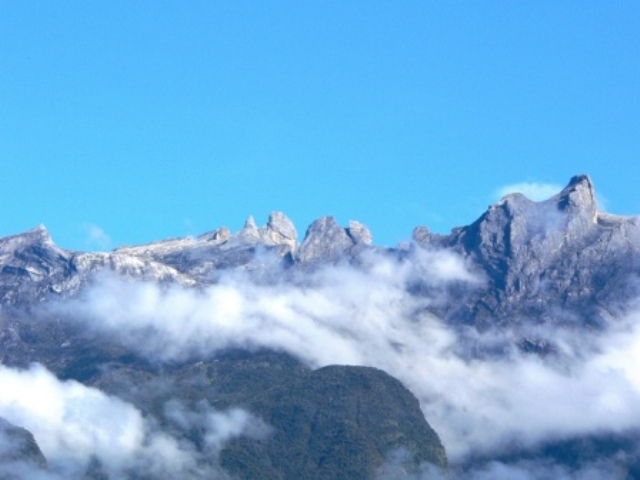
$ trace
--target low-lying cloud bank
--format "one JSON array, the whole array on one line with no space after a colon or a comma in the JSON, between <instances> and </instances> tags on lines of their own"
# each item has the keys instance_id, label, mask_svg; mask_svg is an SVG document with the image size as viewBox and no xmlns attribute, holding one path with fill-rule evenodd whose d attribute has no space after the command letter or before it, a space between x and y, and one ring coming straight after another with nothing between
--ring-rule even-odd
<instances>
[{"instance_id":1,"label":"low-lying cloud bank","mask_svg":"<svg viewBox=\"0 0 640 480\"><path fill-rule=\"evenodd\" d=\"M243 435L260 438L269 433L268 426L247 412L237 408L218 412L205 403L199 404L195 412L174 401L166 403L163 421L169 423L173 428L160 428L158 419L146 418L133 406L119 399L74 381L60 381L42 366L34 363L28 370L18 370L0 366L0 417L29 430L34 436L48 463L46 468L24 461L2 462L0 474L15 476L7 478L60 479L81 478L88 472L103 472L110 478L123 478L142 473L157 478L205 478L215 474L217 478L226 478L215 462L217 454L228 440ZM204 446L209 454L205 459L185 436L195 425L205 430ZM4 441L0 435L0 453Z\"/></svg>"},{"instance_id":2,"label":"low-lying cloud bank","mask_svg":"<svg viewBox=\"0 0 640 480\"><path fill-rule=\"evenodd\" d=\"M80 318L94 329L114 334L125 344L156 362L214 357L216 352L230 347L256 348L265 347L289 352L315 367L331 364L367 365L380 368L400 379L419 398L425 416L439 434L454 464L470 454L494 452L514 443L524 446L581 435L626 431L640 427L640 375L635 366L640 364L640 314L630 309L609 332L566 331L553 326L536 326L535 337L553 339L561 354L543 358L513 349L501 356L472 357L464 353L460 334L479 342L512 344L513 332L495 331L481 335L448 326L427 311L431 306L457 301L449 294L452 285L482 288L482 280L469 271L463 260L450 252L415 250L409 259L399 260L371 254L360 268L342 265L323 268L298 279L266 284L253 281L250 274L238 272L223 273L217 285L198 290L105 278L76 301L56 306L57 311ZM108 408L119 421L102 426L98 421L93 432L78 431L78 450L90 450L116 466L123 461L114 450L141 451L149 458L160 446L179 459L183 450L170 439L150 437L141 415L130 406L70 382L58 393L73 402ZM519 475L526 467L494 463L475 473L480 478L500 478L501 473L511 468L510 478L551 478ZM55 381L38 367L22 374L55 386ZM408 286L418 281L428 284L428 296L416 296L408 293ZM42 448L69 456L54 436ZM39 429L78 428L47 422ZM34 404L33 415L40 415L40 406ZM41 415L52 416L48 409ZM69 413L72 426L74 414Z\"/></svg>"}]
</instances>

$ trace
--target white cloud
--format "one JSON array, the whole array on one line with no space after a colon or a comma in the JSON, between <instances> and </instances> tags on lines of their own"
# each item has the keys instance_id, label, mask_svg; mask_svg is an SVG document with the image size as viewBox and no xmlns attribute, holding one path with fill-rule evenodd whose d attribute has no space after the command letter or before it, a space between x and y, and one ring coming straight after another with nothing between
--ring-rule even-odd
<instances>
[{"instance_id":1,"label":"white cloud","mask_svg":"<svg viewBox=\"0 0 640 480\"><path fill-rule=\"evenodd\" d=\"M74 381L61 382L43 367L35 364L28 370L15 370L0 365L0 383L3 387L0 391L0 415L14 424L25 428L33 433L46 458L64 470L70 465L82 465L92 454L114 466L122 467L122 452L129 452L140 448L144 437L144 422L141 414L131 405Z\"/></svg>"},{"instance_id":2,"label":"white cloud","mask_svg":"<svg viewBox=\"0 0 640 480\"><path fill-rule=\"evenodd\" d=\"M522 182L504 186L498 189L495 194L496 198L499 199L510 193L521 193L531 200L534 201L540 201L545 200L560 192L564 188L561 185L549 183L527 182Z\"/></svg>"},{"instance_id":3,"label":"white cloud","mask_svg":"<svg viewBox=\"0 0 640 480\"><path fill-rule=\"evenodd\" d=\"M98 460L111 479L137 477L136 471L158 478L223 478L220 470L210 462L211 458L204 461L194 444L182 437L160 430L157 421L146 417L132 405L98 390L73 381L60 381L40 364L34 364L27 371L0 366L0 417L31 432L48 462L46 473L23 462L1 462L0 474L12 473L17 478L57 479L68 478L82 478L92 458ZM210 453L216 454L229 439L243 435L254 437L268 434L269 429L263 422L244 410L236 408L225 411L216 411L208 406L194 413L181 406L169 404L166 410L167 419L176 422L176 412L206 428L205 441Z\"/></svg>"},{"instance_id":4,"label":"white cloud","mask_svg":"<svg viewBox=\"0 0 640 480\"><path fill-rule=\"evenodd\" d=\"M92 224L87 224L82 228L85 232L85 243L89 249L108 250L112 248L113 244L111 239L109 235L100 227L96 225Z\"/></svg>"},{"instance_id":5,"label":"white cloud","mask_svg":"<svg viewBox=\"0 0 640 480\"><path fill-rule=\"evenodd\" d=\"M255 439L263 439L271 433L271 428L259 418L240 408L233 408L223 411L216 411L205 401L200 402L196 407L195 411L187 409L180 401L172 400L165 405L165 418L169 420L181 430L185 432L196 428L205 430L204 443L209 454L215 456L219 453L227 442L232 439L243 436Z\"/></svg>"},{"instance_id":6,"label":"white cloud","mask_svg":"<svg viewBox=\"0 0 640 480\"><path fill-rule=\"evenodd\" d=\"M331 364L366 365L380 368L400 379L419 399L425 416L441 437L452 461L463 459L468 453L490 452L515 441L524 446L546 440L640 428L640 379L634 368L640 360L640 323L634 313L618 321L627 328L596 335L588 332L565 331L558 327L536 327L535 337L553 339L561 346L562 357L545 359L511 350L502 357L475 358L461 351L461 329L453 329L428 312L430 306L459 300L448 296L448 285L482 288L478 279L468 270L463 259L449 251L414 250L409 261L373 254L360 269L342 265L329 267L302 276L297 281L266 284L255 283L243 273L223 274L218 284L199 290L111 279L98 284L79 301L61 307L86 320L92 327L117 333L124 343L157 361L209 357L224 348L258 346L287 351L315 367ZM477 343L509 344L516 334L506 329L483 333L467 332L466 337ZM425 282L428 294L418 297L408 294L407 287L417 280Z\"/></svg>"},{"instance_id":7,"label":"white cloud","mask_svg":"<svg viewBox=\"0 0 640 480\"><path fill-rule=\"evenodd\" d=\"M499 462L490 462L483 466L458 476L459 480L545 480L549 479L560 480L600 480L608 478L618 478L614 473L617 469L613 462L608 462L595 460L584 464L573 470L543 461L523 461L512 464L506 464Z\"/></svg>"}]
</instances>

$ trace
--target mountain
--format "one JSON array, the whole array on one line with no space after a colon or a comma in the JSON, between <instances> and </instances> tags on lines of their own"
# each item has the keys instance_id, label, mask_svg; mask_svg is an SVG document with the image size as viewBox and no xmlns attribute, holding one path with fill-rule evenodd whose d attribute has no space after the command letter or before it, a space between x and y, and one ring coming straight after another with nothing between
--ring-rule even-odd
<instances>
[{"instance_id":1,"label":"mountain","mask_svg":"<svg viewBox=\"0 0 640 480\"><path fill-rule=\"evenodd\" d=\"M108 271L122 276L158 282L170 282L186 286L206 285L217 282L218 272L233 269L262 271L283 266L317 264L355 256L360 252L371 247L371 235L368 229L358 222L351 222L348 228L341 228L332 217L325 217L314 222L309 228L302 244L297 245L297 233L291 221L281 212L273 212L269 217L267 225L260 229L251 216L243 228L234 236L224 227L194 238L170 239L139 246L117 248L111 252L73 252L56 247L44 225L24 233L0 239L0 299L3 305L28 305L51 297L72 295L90 282L97 273Z\"/></svg>"},{"instance_id":2,"label":"mountain","mask_svg":"<svg viewBox=\"0 0 640 480\"><path fill-rule=\"evenodd\" d=\"M481 328L488 322L570 322L575 320L592 325L601 325L616 314L616 309L639 293L637 279L640 272L640 218L615 216L597 211L593 185L588 176L580 175L572 178L566 188L550 199L542 202L534 202L517 193L508 195L491 207L474 224L454 230L450 235L433 235L423 228L417 228L413 233L414 242L424 247L439 247L452 249L470 260L474 266L487 280L487 287L469 296L461 310L449 313L457 320L474 323ZM547 316L550 305L574 314L565 318L558 316L551 318Z\"/></svg>"},{"instance_id":3,"label":"mountain","mask_svg":"<svg viewBox=\"0 0 640 480\"><path fill-rule=\"evenodd\" d=\"M432 234L426 227L417 227L413 233L414 247L448 249L458 253L468 261L475 272L488 281L482 288L465 294L464 305L446 306L440 313L455 322L473 323L480 328L486 323L551 321L545 315L551 303L562 309L580 313L581 321L598 326L614 315L619 305L640 292L637 281L640 264L640 218L615 216L597 210L592 182L586 175L572 177L566 188L548 200L536 203L519 194L507 195L469 226L454 229L449 235ZM97 273L109 271L122 276L187 286L215 284L221 272L238 269L267 275L282 268L295 269L339 262L357 263L367 252L384 250L372 245L372 236L366 226L353 221L344 229L331 217L320 218L309 226L302 242L298 246L296 228L283 213L273 212L265 227L258 228L251 216L242 230L233 236L225 227L194 238L171 239L134 247L123 247L104 253L71 252L57 247L44 227L40 226L26 233L0 239L0 298L3 305L27 305L57 295L71 295L89 283ZM403 255L403 250L385 249L389 255ZM556 317L553 321L571 321Z\"/></svg>"},{"instance_id":4,"label":"mountain","mask_svg":"<svg viewBox=\"0 0 640 480\"><path fill-rule=\"evenodd\" d=\"M264 227L258 227L251 216L235 235L224 227L196 237L171 239L104 252L73 252L56 246L44 226L0 240L0 361L11 379L44 375L60 392L81 391L75 397L103 395L100 401L119 405L145 425L137 444L139 462L119 460L96 439L92 455L71 461L47 458L51 474L84 478L280 478L437 478L444 470L459 478L487 478L492 468L517 469L537 465L573 478L613 464L620 478L640 478L640 423L620 405L640 399L632 376L603 401L612 425L593 420L593 427L559 421L563 428L514 422L501 434L483 430L487 424L500 433L500 409L528 412L525 399L486 372L520 368L568 385L605 361L618 332L635 332L634 313L640 293L640 217L620 217L599 211L591 178L580 174L553 198L536 203L519 194L508 194L472 223L443 236L417 226L409 246L377 248L367 227L354 220L343 228L330 216L313 221L299 244L295 226L283 213L273 212ZM469 379L469 391L478 391L477 413L463 386L450 379L462 370L489 376ZM454 447L455 462L449 461L430 414ZM0 394L0 416L9 408ZM173 453L158 454L158 441ZM36 443L41 424L32 423ZM502 393L488 409L497 389ZM166 465L149 470L149 462Z\"/></svg>"},{"instance_id":5,"label":"mountain","mask_svg":"<svg viewBox=\"0 0 640 480\"><path fill-rule=\"evenodd\" d=\"M220 270L242 270L252 275L335 260L371 244L367 228L354 221L344 230L331 218L319 220L309 230L306 240L298 247L294 226L282 213L272 213L266 226L259 229L251 217L235 236L223 228L196 238L173 239L135 247L123 247L107 253L72 252L57 247L44 227L0 240L0 294L3 300L0 321L0 358L5 366L26 370L36 361L65 383L77 381L133 405L190 449L196 466L179 474L201 478L230 474L240 478L371 479L390 454L400 451L408 453L401 466L406 472L417 471L425 462L446 470L447 458L439 438L426 421L417 400L401 383L378 369L352 366L329 366L314 370L287 354L264 350L229 349L208 356L177 362L152 362L109 335L97 334L74 321L37 310L60 299L82 295L105 271L122 277L166 285L198 288L218 282ZM176 404L189 411L248 411L268 426L267 440L249 435L230 439L221 451L207 453L207 431L197 424L186 427L167 414L167 407ZM93 459L78 466L72 475L83 478L112 478L113 468ZM138 464L117 473L128 478L166 478L161 472L147 477Z\"/></svg>"}]
</instances>

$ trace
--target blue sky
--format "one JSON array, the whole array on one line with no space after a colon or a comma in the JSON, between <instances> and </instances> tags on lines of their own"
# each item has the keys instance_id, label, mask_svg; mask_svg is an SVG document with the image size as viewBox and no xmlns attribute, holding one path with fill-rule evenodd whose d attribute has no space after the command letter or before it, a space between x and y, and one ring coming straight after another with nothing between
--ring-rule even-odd
<instances>
[{"instance_id":1,"label":"blue sky","mask_svg":"<svg viewBox=\"0 0 640 480\"><path fill-rule=\"evenodd\" d=\"M438 232L472 222L508 185L537 182L539 191L564 185L576 173L590 174L608 211L621 214L640 214L640 3L632 1L443 2L197 1L70 1L60 2L0 2L0 235L10 235L44 223L59 246L74 249L100 249L210 231L223 225L237 231L250 213L263 225L270 211L281 210L294 220L301 238L311 220L332 214L343 224L355 218L370 226L376 244L387 245L409 238L414 225L425 225Z\"/></svg>"}]
</instances>

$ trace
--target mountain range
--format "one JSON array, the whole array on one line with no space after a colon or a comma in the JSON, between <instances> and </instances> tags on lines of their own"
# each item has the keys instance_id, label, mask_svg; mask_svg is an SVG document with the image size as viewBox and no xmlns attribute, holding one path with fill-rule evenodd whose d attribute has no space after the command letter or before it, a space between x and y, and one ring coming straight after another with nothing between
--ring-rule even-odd
<instances>
[{"instance_id":1,"label":"mountain range","mask_svg":"<svg viewBox=\"0 0 640 480\"><path fill-rule=\"evenodd\" d=\"M640 217L619 217L599 211L591 178L579 174L553 198L537 203L520 194L508 194L472 223L443 236L416 226L410 243L391 248L376 246L369 228L353 220L345 228L328 216L312 222L300 243L295 226L283 213L273 212L262 228L250 217L237 234L224 227L195 237L171 239L104 252L76 252L57 247L44 226L0 240L0 412L0 478L191 478L338 479L435 478L640 478L640 379L634 371L640 345L636 310L640 292Z\"/></svg>"}]
</instances>

